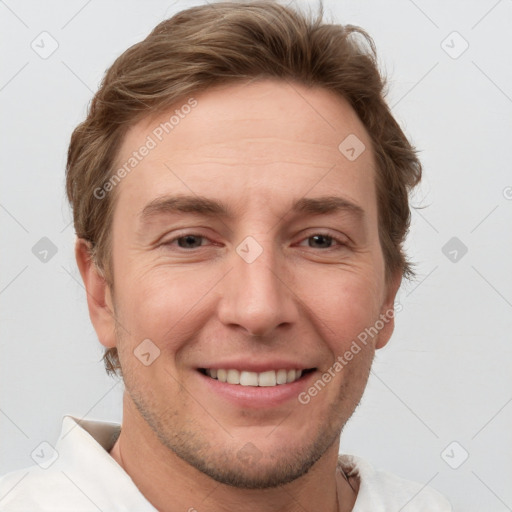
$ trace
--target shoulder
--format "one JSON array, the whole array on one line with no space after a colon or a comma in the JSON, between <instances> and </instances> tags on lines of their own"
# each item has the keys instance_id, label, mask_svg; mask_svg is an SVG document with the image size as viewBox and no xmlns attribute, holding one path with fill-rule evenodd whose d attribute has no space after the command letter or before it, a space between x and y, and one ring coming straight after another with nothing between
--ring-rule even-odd
<instances>
[{"instance_id":1,"label":"shoulder","mask_svg":"<svg viewBox=\"0 0 512 512\"><path fill-rule=\"evenodd\" d=\"M338 466L350 477L356 480L359 486L358 494L353 512L361 512L369 509L374 512L392 510L406 510L410 512L451 512L452 508L447 499L439 492L425 484L408 480L388 472L375 469L370 463L359 457L352 455L339 455Z\"/></svg>"},{"instance_id":2,"label":"shoulder","mask_svg":"<svg viewBox=\"0 0 512 512\"><path fill-rule=\"evenodd\" d=\"M99 504L109 500L111 493L107 482L122 487L124 491L133 491L133 484L129 478L109 455L106 449L111 444L119 425L98 421L79 421L70 415L63 416L61 434L55 446L49 445L41 450L42 461L26 468L14 470L0 477L0 512L33 512L63 510L72 510L78 512L93 511L97 512Z\"/></svg>"},{"instance_id":3,"label":"shoulder","mask_svg":"<svg viewBox=\"0 0 512 512\"><path fill-rule=\"evenodd\" d=\"M50 510L55 510L64 497L71 497L73 501L79 508L73 509L82 511L90 510L90 504L83 503L87 508L82 507L83 496L73 495L80 491L75 488L73 493L72 483L63 472L46 471L37 466L33 466L10 472L0 477L0 511L5 512L34 512Z\"/></svg>"}]
</instances>

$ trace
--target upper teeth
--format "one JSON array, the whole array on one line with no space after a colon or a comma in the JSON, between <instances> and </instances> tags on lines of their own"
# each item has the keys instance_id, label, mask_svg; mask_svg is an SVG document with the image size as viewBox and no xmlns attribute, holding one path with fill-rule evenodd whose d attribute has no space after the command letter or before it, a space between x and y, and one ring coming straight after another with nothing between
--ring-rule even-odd
<instances>
[{"instance_id":1,"label":"upper teeth","mask_svg":"<svg viewBox=\"0 0 512 512\"><path fill-rule=\"evenodd\" d=\"M222 382L226 382L232 384L238 384L244 386L274 386L282 384L291 383L300 378L302 374L302 370L293 370L280 369L276 371L272 370L259 373L248 371L239 371L235 369L206 369L207 375Z\"/></svg>"}]
</instances>

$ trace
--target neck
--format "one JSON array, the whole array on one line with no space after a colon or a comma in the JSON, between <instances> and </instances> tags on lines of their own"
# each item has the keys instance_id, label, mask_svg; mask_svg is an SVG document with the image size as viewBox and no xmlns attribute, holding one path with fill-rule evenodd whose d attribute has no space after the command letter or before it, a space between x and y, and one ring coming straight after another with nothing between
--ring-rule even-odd
<instances>
[{"instance_id":1,"label":"neck","mask_svg":"<svg viewBox=\"0 0 512 512\"><path fill-rule=\"evenodd\" d=\"M206 508L221 512L242 509L248 512L265 510L271 512L283 511L292 512L307 510L322 510L326 512L350 512L357 496L348 481L341 472L336 472L339 444L339 438L305 475L289 483L276 488L264 489L240 489L217 482L182 460L160 442L150 427L140 415L125 392L124 403L124 414L121 433L113 447L110 454L128 474L148 501L161 512L173 512L177 510L201 510Z\"/></svg>"}]
</instances>

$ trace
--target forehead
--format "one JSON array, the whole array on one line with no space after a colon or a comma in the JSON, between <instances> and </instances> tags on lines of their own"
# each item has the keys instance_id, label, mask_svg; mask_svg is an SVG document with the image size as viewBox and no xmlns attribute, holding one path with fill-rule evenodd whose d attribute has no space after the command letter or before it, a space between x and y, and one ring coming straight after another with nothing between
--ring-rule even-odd
<instances>
[{"instance_id":1,"label":"forehead","mask_svg":"<svg viewBox=\"0 0 512 512\"><path fill-rule=\"evenodd\" d=\"M238 202L241 209L251 204L279 205L279 198L288 195L301 196L318 191L323 195L343 193L347 199L369 199L368 209L374 209L374 163L370 139L361 121L345 99L323 88L309 88L289 81L261 80L254 82L224 85L184 98L167 111L143 120L128 131L118 156L117 167L125 166L131 159L135 165L117 187L118 201L128 202L140 213L147 202L163 194L178 193L183 194L214 195L220 199Z\"/></svg>"}]
</instances>

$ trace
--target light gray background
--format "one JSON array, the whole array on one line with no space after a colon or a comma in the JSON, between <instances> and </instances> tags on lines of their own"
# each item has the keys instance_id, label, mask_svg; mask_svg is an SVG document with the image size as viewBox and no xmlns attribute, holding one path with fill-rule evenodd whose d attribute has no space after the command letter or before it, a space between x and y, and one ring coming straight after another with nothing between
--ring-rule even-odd
<instances>
[{"instance_id":1,"label":"light gray background","mask_svg":"<svg viewBox=\"0 0 512 512\"><path fill-rule=\"evenodd\" d=\"M426 207L415 211L407 247L411 257L418 262L418 280L403 286L398 295L403 306L390 344L378 353L366 394L342 436L342 452L362 455L378 467L433 486L450 498L456 511L512 511L512 381L511 372L512 284L511 261L512 179L511 149L512 119L512 1L390 1L324 1L335 22L357 24L368 30L375 40L390 83L389 102L396 117L420 152L425 171L423 184L413 198L413 205ZM2 264L0 279L1 334L0 474L33 464L30 454L42 441L55 442L59 434L62 414L121 422L122 383L107 377L99 360L103 352L88 318L84 293L73 257L74 234L64 193L65 158L71 130L85 117L86 108L106 68L130 45L144 38L156 23L191 4L187 2L43 1L0 2L0 31L4 54L0 77L2 183L0 201ZM59 43L58 49L45 60L30 47L44 30ZM31 251L42 237L48 237L59 251L44 264ZM453 236L467 247L467 253L458 252L444 255L443 248ZM470 47L460 56L466 40ZM469 458L455 470L462 461L467 450Z\"/></svg>"}]
</instances>

